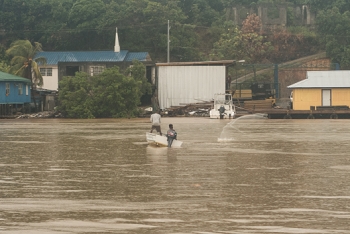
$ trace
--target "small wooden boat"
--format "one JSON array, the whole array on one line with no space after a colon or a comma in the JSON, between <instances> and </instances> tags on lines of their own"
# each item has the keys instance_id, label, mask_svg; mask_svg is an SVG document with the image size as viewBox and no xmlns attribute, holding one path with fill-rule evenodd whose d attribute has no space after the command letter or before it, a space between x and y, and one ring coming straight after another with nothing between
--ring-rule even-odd
<instances>
[{"instance_id":1,"label":"small wooden boat","mask_svg":"<svg viewBox=\"0 0 350 234\"><path fill-rule=\"evenodd\" d=\"M146 137L147 141L150 145L161 147L167 147L168 145L167 137L164 135L161 136L157 134L153 133L146 133ZM181 146L183 142L178 140L173 140L171 147L181 147Z\"/></svg>"}]
</instances>

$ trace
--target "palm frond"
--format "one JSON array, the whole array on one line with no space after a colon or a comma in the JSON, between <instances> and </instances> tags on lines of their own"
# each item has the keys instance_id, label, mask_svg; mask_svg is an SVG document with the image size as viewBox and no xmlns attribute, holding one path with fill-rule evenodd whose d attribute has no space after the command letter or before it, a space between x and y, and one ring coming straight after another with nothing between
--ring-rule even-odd
<instances>
[{"instance_id":1,"label":"palm frond","mask_svg":"<svg viewBox=\"0 0 350 234\"><path fill-rule=\"evenodd\" d=\"M16 66L12 67L11 66L10 70L12 74L23 77L23 78L27 78L26 75L26 68L25 66L17 67L19 66L15 67Z\"/></svg>"},{"instance_id":2,"label":"palm frond","mask_svg":"<svg viewBox=\"0 0 350 234\"><path fill-rule=\"evenodd\" d=\"M32 59L35 57L36 53L42 51L42 45L36 41L34 45L28 40L17 40L11 44L11 47L5 52L9 55L14 57L11 60L11 66L10 70L12 74L18 75L26 78L31 79L32 83L41 86L43 83L43 79L41 74L39 70L37 62L41 64L46 64L46 59L42 57L35 59L35 61Z\"/></svg>"},{"instance_id":3,"label":"palm frond","mask_svg":"<svg viewBox=\"0 0 350 234\"><path fill-rule=\"evenodd\" d=\"M28 54L29 52L30 54L32 45L31 45L30 41L26 40L18 40L14 42L13 42L10 47L6 52L8 55L15 56L19 56L28 57Z\"/></svg>"},{"instance_id":4,"label":"palm frond","mask_svg":"<svg viewBox=\"0 0 350 234\"><path fill-rule=\"evenodd\" d=\"M34 52L39 52L43 51L42 48L42 44L38 42L34 42L34 48L33 46Z\"/></svg>"},{"instance_id":5,"label":"palm frond","mask_svg":"<svg viewBox=\"0 0 350 234\"><path fill-rule=\"evenodd\" d=\"M46 65L47 61L48 60L44 57L39 57L35 59L35 62L41 65Z\"/></svg>"},{"instance_id":6,"label":"palm frond","mask_svg":"<svg viewBox=\"0 0 350 234\"><path fill-rule=\"evenodd\" d=\"M16 56L12 58L10 64L13 66L17 64L21 64L21 66L24 65L27 60L27 58L22 56Z\"/></svg>"}]
</instances>

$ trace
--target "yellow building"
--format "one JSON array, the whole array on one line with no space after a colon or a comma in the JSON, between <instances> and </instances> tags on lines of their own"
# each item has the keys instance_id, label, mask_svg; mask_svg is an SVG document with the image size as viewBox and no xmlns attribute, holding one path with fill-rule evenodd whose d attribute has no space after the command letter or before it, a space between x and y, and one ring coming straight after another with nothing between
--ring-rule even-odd
<instances>
[{"instance_id":1,"label":"yellow building","mask_svg":"<svg viewBox=\"0 0 350 234\"><path fill-rule=\"evenodd\" d=\"M337 70L335 71L308 71L306 75L306 79L298 82L287 87L292 90L292 97L291 97L293 109L296 110L310 110L311 107L320 107L343 106L350 106L350 71L345 71Z\"/></svg>"}]
</instances>

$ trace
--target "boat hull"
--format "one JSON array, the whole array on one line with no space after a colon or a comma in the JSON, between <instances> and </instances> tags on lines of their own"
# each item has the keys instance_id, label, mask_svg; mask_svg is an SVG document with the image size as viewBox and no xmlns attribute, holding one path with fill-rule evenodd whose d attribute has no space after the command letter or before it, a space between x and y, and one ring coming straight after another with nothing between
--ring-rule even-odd
<instances>
[{"instance_id":1,"label":"boat hull","mask_svg":"<svg viewBox=\"0 0 350 234\"><path fill-rule=\"evenodd\" d=\"M216 110L211 110L210 113L210 118L213 119L220 119L220 112ZM230 112L226 111L223 116L222 118L225 119L229 119L234 118L235 114L236 113L232 111Z\"/></svg>"},{"instance_id":2,"label":"boat hull","mask_svg":"<svg viewBox=\"0 0 350 234\"><path fill-rule=\"evenodd\" d=\"M167 137L163 135L164 136L157 135L159 134L151 133L146 133L146 136L147 142L151 145L159 147L167 147L168 145ZM173 140L172 146L170 147L181 147L182 143L182 141L177 140Z\"/></svg>"}]
</instances>

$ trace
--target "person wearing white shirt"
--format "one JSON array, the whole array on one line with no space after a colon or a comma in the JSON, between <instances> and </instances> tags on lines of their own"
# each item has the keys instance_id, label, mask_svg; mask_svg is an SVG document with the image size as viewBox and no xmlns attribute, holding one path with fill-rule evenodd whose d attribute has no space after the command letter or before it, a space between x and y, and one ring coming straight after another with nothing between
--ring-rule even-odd
<instances>
[{"instance_id":1,"label":"person wearing white shirt","mask_svg":"<svg viewBox=\"0 0 350 234\"><path fill-rule=\"evenodd\" d=\"M152 124L151 130L150 132L152 133L154 129L162 135L161 130L161 125L160 127L161 121L161 116L160 114L155 112L151 115L150 120Z\"/></svg>"}]
</instances>

